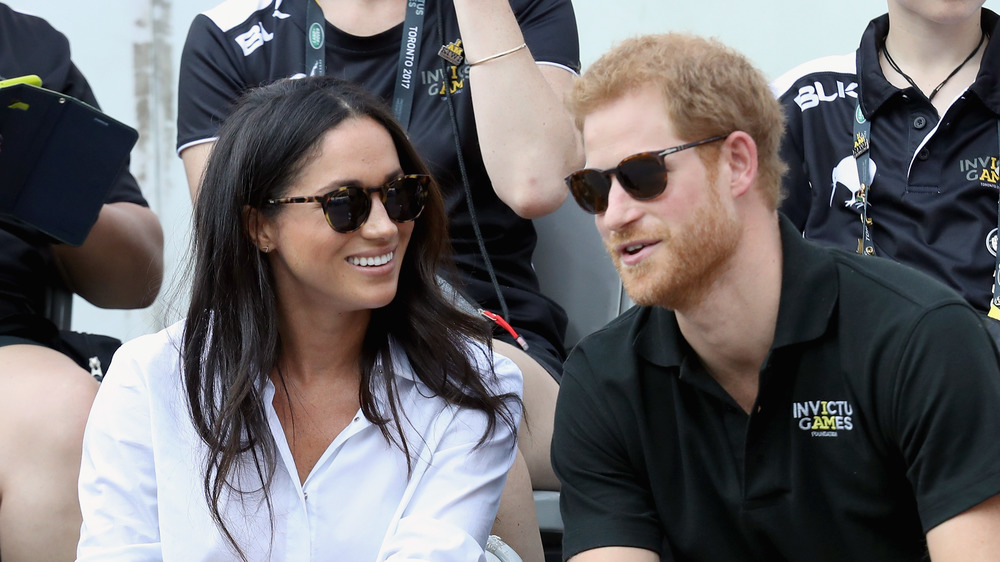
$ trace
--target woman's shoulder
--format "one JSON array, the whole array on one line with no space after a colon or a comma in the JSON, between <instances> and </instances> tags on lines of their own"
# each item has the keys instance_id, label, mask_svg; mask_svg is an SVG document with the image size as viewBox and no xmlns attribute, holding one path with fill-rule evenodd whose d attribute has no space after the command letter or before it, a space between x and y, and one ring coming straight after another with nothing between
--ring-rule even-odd
<instances>
[{"instance_id":1,"label":"woman's shoulder","mask_svg":"<svg viewBox=\"0 0 1000 562\"><path fill-rule=\"evenodd\" d=\"M140 336L125 342L114 355L105 383L117 380L122 381L142 382L144 386L155 384L166 375L168 379L175 379L174 375L178 370L184 322L180 321L157 332Z\"/></svg>"},{"instance_id":2,"label":"woman's shoulder","mask_svg":"<svg viewBox=\"0 0 1000 562\"><path fill-rule=\"evenodd\" d=\"M488 390L494 395L513 394L521 397L523 384L521 372L514 361L481 342L468 337L459 342L460 347ZM432 392L416 373L405 352L400 346L393 343L391 346L393 373L397 378L408 380L425 396Z\"/></svg>"}]
</instances>

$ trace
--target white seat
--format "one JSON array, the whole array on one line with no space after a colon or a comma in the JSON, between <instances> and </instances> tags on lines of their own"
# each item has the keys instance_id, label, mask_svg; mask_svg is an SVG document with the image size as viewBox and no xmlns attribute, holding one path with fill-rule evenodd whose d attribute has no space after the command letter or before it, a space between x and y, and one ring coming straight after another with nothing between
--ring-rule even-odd
<instances>
[{"instance_id":1,"label":"white seat","mask_svg":"<svg viewBox=\"0 0 1000 562\"><path fill-rule=\"evenodd\" d=\"M597 330L633 304L624 292L618 274L605 250L594 223L594 216L581 211L571 195L556 212L533 221L537 232L538 241L533 258L533 265L539 280L542 293L556 301L567 312L568 322L565 344L568 351L583 337Z\"/></svg>"},{"instance_id":2,"label":"white seat","mask_svg":"<svg viewBox=\"0 0 1000 562\"><path fill-rule=\"evenodd\" d=\"M533 493L539 527L540 532L563 533L563 526L559 504L559 492L555 491L535 490Z\"/></svg>"}]
</instances>

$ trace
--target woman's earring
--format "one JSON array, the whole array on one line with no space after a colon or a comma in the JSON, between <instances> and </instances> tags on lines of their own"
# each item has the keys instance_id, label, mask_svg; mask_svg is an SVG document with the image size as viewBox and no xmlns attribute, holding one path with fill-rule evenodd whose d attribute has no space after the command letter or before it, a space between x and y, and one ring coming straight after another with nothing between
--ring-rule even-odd
<instances>
[{"instance_id":1,"label":"woman's earring","mask_svg":"<svg viewBox=\"0 0 1000 562\"><path fill-rule=\"evenodd\" d=\"M262 250L263 253L267 254L269 251L269 246L264 246Z\"/></svg>"}]
</instances>

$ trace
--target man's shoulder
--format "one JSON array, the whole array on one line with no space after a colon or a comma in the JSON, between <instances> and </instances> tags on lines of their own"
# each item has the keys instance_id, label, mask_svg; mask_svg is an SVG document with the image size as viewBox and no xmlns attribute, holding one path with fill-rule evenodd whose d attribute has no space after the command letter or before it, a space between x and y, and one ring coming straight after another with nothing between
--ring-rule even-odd
<instances>
[{"instance_id":1,"label":"man's shoulder","mask_svg":"<svg viewBox=\"0 0 1000 562\"><path fill-rule=\"evenodd\" d=\"M258 19L262 16L268 16L272 18L279 18L284 12L277 6L270 10L274 0L226 0L212 8L201 13L220 31L226 33L238 27L252 19Z\"/></svg>"},{"instance_id":2,"label":"man's shoulder","mask_svg":"<svg viewBox=\"0 0 1000 562\"><path fill-rule=\"evenodd\" d=\"M966 301L957 293L943 283L909 266L890 259L868 257L833 248L823 248L833 259L838 271L838 278L841 284L841 294L847 298L860 298L865 295L864 300L870 302L873 307L901 311L908 307L917 310L948 304L956 304L968 306Z\"/></svg>"},{"instance_id":3,"label":"man's shoulder","mask_svg":"<svg viewBox=\"0 0 1000 562\"><path fill-rule=\"evenodd\" d=\"M839 332L842 342L855 342L846 347L858 346L876 340L880 346L888 346L891 341L905 347L917 329L920 333L933 334L956 327L942 324L957 322L970 325L980 323L979 315L962 296L943 283L909 266L887 258L862 256L835 248L821 247L832 258L837 280L839 323L844 327Z\"/></svg>"},{"instance_id":4,"label":"man's shoulder","mask_svg":"<svg viewBox=\"0 0 1000 562\"><path fill-rule=\"evenodd\" d=\"M858 82L855 52L845 54L818 58L799 65L787 71L771 83L772 93L786 106L796 104L801 112L814 108L827 105L831 102L850 101L852 108L856 103L858 92Z\"/></svg>"},{"instance_id":5,"label":"man's shoulder","mask_svg":"<svg viewBox=\"0 0 1000 562\"><path fill-rule=\"evenodd\" d=\"M68 60L70 56L69 43L65 35L56 29L47 20L26 12L21 12L0 3L0 78L12 78L16 76L4 76L3 67L31 66L34 74L39 74L50 68ZM42 67L41 71L35 67Z\"/></svg>"},{"instance_id":6,"label":"man's shoulder","mask_svg":"<svg viewBox=\"0 0 1000 562\"><path fill-rule=\"evenodd\" d=\"M201 13L193 19L184 50L216 49L219 43L225 43L227 52L231 50L245 58L255 53L282 52L290 43L303 43L301 27L306 17L299 11L293 11L288 2L268 0L227 0Z\"/></svg>"},{"instance_id":7,"label":"man's shoulder","mask_svg":"<svg viewBox=\"0 0 1000 562\"><path fill-rule=\"evenodd\" d=\"M20 38L28 38L35 34L42 33L41 37L34 36L36 40L46 39L50 36L64 37L62 33L57 30L43 18L27 12L11 8L0 3L0 28L3 32L2 39L6 42L16 42Z\"/></svg>"}]
</instances>

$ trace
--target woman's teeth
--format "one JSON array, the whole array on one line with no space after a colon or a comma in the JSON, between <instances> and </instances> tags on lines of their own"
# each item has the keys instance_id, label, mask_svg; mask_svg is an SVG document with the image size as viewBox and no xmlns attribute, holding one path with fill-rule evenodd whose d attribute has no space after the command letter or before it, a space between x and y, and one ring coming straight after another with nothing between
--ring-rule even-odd
<instances>
[{"instance_id":1,"label":"woman's teeth","mask_svg":"<svg viewBox=\"0 0 1000 562\"><path fill-rule=\"evenodd\" d=\"M390 252L381 256L367 257L360 257L352 256L348 258L349 263L358 266L365 267L380 266L385 264L392 260L394 253Z\"/></svg>"}]
</instances>

